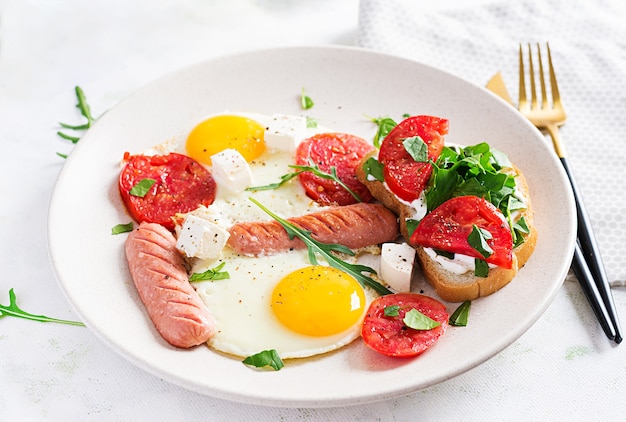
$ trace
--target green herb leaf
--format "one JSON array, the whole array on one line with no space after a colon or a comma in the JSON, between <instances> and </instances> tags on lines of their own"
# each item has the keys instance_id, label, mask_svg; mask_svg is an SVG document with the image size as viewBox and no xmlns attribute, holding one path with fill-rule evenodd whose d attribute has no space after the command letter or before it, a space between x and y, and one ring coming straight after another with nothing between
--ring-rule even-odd
<instances>
[{"instance_id":1,"label":"green herb leaf","mask_svg":"<svg viewBox=\"0 0 626 422\"><path fill-rule=\"evenodd\" d=\"M156 179L147 178L143 178L145 179L140 180L137 184L130 189L129 193L134 196L140 197L144 197L149 191L152 186L156 183Z\"/></svg>"},{"instance_id":2,"label":"green herb leaf","mask_svg":"<svg viewBox=\"0 0 626 422\"><path fill-rule=\"evenodd\" d=\"M394 120L389 117L372 118L369 119L376 124L378 128L373 140L373 143L376 148L380 148L381 144L384 139L389 133L397 124Z\"/></svg>"},{"instance_id":3,"label":"green herb leaf","mask_svg":"<svg viewBox=\"0 0 626 422\"><path fill-rule=\"evenodd\" d=\"M305 92L304 88L302 88L301 93L301 105L302 109L306 110L310 109L314 106L314 102L313 101Z\"/></svg>"},{"instance_id":4,"label":"green herb leaf","mask_svg":"<svg viewBox=\"0 0 626 422\"><path fill-rule=\"evenodd\" d=\"M489 270L489 266L487 262L481 259L477 258L475 258L475 266L474 275L477 277L481 277L485 278L488 276Z\"/></svg>"},{"instance_id":5,"label":"green herb leaf","mask_svg":"<svg viewBox=\"0 0 626 422\"><path fill-rule=\"evenodd\" d=\"M407 219L405 222L407 230L409 237L412 236L413 233L418 226L420 222L420 220L412 219Z\"/></svg>"},{"instance_id":6,"label":"green herb leaf","mask_svg":"<svg viewBox=\"0 0 626 422\"><path fill-rule=\"evenodd\" d=\"M428 162L428 147L421 137L417 136L406 138L403 141L403 145L405 149L413 159L417 162Z\"/></svg>"},{"instance_id":7,"label":"green herb leaf","mask_svg":"<svg viewBox=\"0 0 626 422\"><path fill-rule=\"evenodd\" d=\"M111 231L112 233L110 234L115 235L133 231L133 222L130 222L126 224L118 224L113 227Z\"/></svg>"},{"instance_id":8,"label":"green herb leaf","mask_svg":"<svg viewBox=\"0 0 626 422\"><path fill-rule=\"evenodd\" d=\"M61 153L57 152L56 154L60 157L66 159L67 159L68 155L68 154Z\"/></svg>"},{"instance_id":9,"label":"green herb leaf","mask_svg":"<svg viewBox=\"0 0 626 422\"><path fill-rule=\"evenodd\" d=\"M376 274L375 270L365 265L353 264L344 261L337 257L333 252L339 252L353 257L355 253L345 246L338 244L328 244L317 241L311 237L311 232L302 229L296 226L272 212L254 198L248 198L270 216L281 224L288 234L290 238L298 237L304 242L308 249L308 258L312 265L318 265L316 255L317 254L321 255L328 263L332 267L343 271L354 277L361 285L370 287L382 295L391 294L392 292L380 283L363 273Z\"/></svg>"},{"instance_id":10,"label":"green herb leaf","mask_svg":"<svg viewBox=\"0 0 626 422\"><path fill-rule=\"evenodd\" d=\"M289 165L290 168L296 169L296 171L281 176L279 182L266 185L246 188L247 191L255 191L277 189L290 180L302 173L307 172L311 172L315 175L321 178L331 180L337 183L344 189L349 192L354 199L358 202L362 202L362 201L358 194L352 190L337 176L336 169L333 165L330 169L330 173L325 172L309 158L309 166L299 165Z\"/></svg>"},{"instance_id":11,"label":"green herb leaf","mask_svg":"<svg viewBox=\"0 0 626 422\"><path fill-rule=\"evenodd\" d=\"M471 301L464 301L453 313L449 319L449 324L453 326L463 326L463 327L467 326L470 311L471 307Z\"/></svg>"},{"instance_id":12,"label":"green herb leaf","mask_svg":"<svg viewBox=\"0 0 626 422\"><path fill-rule=\"evenodd\" d=\"M228 279L231 277L227 271L221 271L227 262L223 262L213 268L208 269L202 273L193 273L189 278L189 282L204 281L211 281Z\"/></svg>"},{"instance_id":13,"label":"green herb leaf","mask_svg":"<svg viewBox=\"0 0 626 422\"><path fill-rule=\"evenodd\" d=\"M42 315L36 315L28 313L18 307L13 287L9 291L9 305L7 306L0 305L0 319L4 317L9 316L42 322L51 322L79 326L85 326L82 322L58 319L49 317Z\"/></svg>"},{"instance_id":14,"label":"green herb leaf","mask_svg":"<svg viewBox=\"0 0 626 422\"><path fill-rule=\"evenodd\" d=\"M77 125L72 125L65 123L59 123L60 126L66 129L77 131L82 131L90 128L95 120L91 114L91 111L86 99L86 97L82 89L78 85L75 88L75 93L77 98L77 102L76 106L80 111L81 115L86 119L86 123ZM72 136L60 131L56 134L64 139L68 140L75 144L81 139L76 136Z\"/></svg>"},{"instance_id":15,"label":"green herb leaf","mask_svg":"<svg viewBox=\"0 0 626 422\"><path fill-rule=\"evenodd\" d=\"M399 315L400 306L398 305L388 305L390 306L386 306L383 311L385 317L386 316L394 317Z\"/></svg>"},{"instance_id":16,"label":"green herb leaf","mask_svg":"<svg viewBox=\"0 0 626 422\"><path fill-rule=\"evenodd\" d=\"M366 174L370 175L380 182L384 182L384 178L383 171L384 166L374 157L369 157L362 166Z\"/></svg>"},{"instance_id":17,"label":"green herb leaf","mask_svg":"<svg viewBox=\"0 0 626 422\"><path fill-rule=\"evenodd\" d=\"M403 321L405 325L411 328L418 330L428 330L432 329L441 325L440 323L434 320L420 312L416 309L412 309L406 313Z\"/></svg>"},{"instance_id":18,"label":"green herb leaf","mask_svg":"<svg viewBox=\"0 0 626 422\"><path fill-rule=\"evenodd\" d=\"M306 127L309 128L315 128L319 125L318 124L317 120L311 117L306 117Z\"/></svg>"},{"instance_id":19,"label":"green herb leaf","mask_svg":"<svg viewBox=\"0 0 626 422\"><path fill-rule=\"evenodd\" d=\"M249 356L243 360L244 364L252 366L259 368L267 367L268 366L272 368L277 371L284 367L284 364L282 360L275 349L266 350L253 355Z\"/></svg>"},{"instance_id":20,"label":"green herb leaf","mask_svg":"<svg viewBox=\"0 0 626 422\"><path fill-rule=\"evenodd\" d=\"M487 258L491 256L494 252L487 242L487 240L492 239L492 236L490 232L473 224L472 231L468 236L468 242L470 246L480 253L483 257Z\"/></svg>"}]
</instances>

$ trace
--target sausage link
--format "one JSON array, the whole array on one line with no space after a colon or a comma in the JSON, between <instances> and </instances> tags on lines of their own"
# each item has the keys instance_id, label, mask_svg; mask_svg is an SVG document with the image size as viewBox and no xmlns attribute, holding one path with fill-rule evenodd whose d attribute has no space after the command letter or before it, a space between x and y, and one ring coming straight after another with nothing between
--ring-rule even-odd
<instances>
[{"instance_id":1,"label":"sausage link","mask_svg":"<svg viewBox=\"0 0 626 422\"><path fill-rule=\"evenodd\" d=\"M206 342L215 332L215 321L194 289L189 282L187 273L182 256L176 249L176 241L172 233L159 224L151 223L141 223L137 229L130 233L126 241L125 250L130 272L139 295L156 329L166 341L176 347L187 348Z\"/></svg>"},{"instance_id":2,"label":"sausage link","mask_svg":"<svg viewBox=\"0 0 626 422\"><path fill-rule=\"evenodd\" d=\"M380 204L361 203L351 205L334 207L321 211L298 217L286 219L299 227L310 232L312 238L323 243L335 243L343 245L351 249L355 249L395 240L398 236L398 225L396 215ZM237 253L254 256L270 254L291 249L301 249L306 247L299 238L290 239L287 233L279 223L275 221L254 222L238 223L229 228L230 235L227 245Z\"/></svg>"}]
</instances>

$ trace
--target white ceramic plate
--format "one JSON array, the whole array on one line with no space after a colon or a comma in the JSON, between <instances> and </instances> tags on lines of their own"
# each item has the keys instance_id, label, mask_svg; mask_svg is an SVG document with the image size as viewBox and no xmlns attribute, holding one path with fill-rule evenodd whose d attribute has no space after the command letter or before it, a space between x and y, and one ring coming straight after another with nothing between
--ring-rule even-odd
<instances>
[{"instance_id":1,"label":"white ceramic plate","mask_svg":"<svg viewBox=\"0 0 626 422\"><path fill-rule=\"evenodd\" d=\"M575 209L566 178L554 154L537 131L512 108L482 88L435 69L408 60L359 49L336 47L310 47L257 51L208 61L173 73L140 90L103 115L72 152L59 177L50 206L49 221L49 251L59 282L80 317L105 343L138 366L170 382L210 396L247 403L291 407L316 407L358 404L395 397L442 382L475 367L511 344L541 316L556 294L569 268L575 240ZM204 347L179 351L163 341L154 329L134 289L123 254L124 235L110 235L112 226L130 221L117 194L118 167L125 151L136 153L170 139L182 139L193 126L209 114L235 109L265 113L303 114L298 101L303 87L316 103L306 114L317 118L321 125L371 139L376 127L364 117L387 115L400 119L403 113L439 115L451 121L447 141L468 144L486 141L505 152L524 171L530 186L540 238L534 255L511 284L493 296L474 301L468 327L450 329L435 346L417 359L390 359L367 349L360 340L337 352L313 359L289 362L278 372L258 371ZM450 304L447 309L451 312L458 306Z\"/></svg>"}]
</instances>

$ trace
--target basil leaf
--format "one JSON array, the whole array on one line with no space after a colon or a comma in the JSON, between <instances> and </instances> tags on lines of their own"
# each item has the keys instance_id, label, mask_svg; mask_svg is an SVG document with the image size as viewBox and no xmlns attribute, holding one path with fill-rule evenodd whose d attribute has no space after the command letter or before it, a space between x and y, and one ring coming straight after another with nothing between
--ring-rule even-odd
<instances>
[{"instance_id":1,"label":"basil leaf","mask_svg":"<svg viewBox=\"0 0 626 422\"><path fill-rule=\"evenodd\" d=\"M268 366L272 368L277 371L284 367L284 364L282 360L275 349L266 350L253 355L249 356L242 361L244 364L252 366L259 368L267 367Z\"/></svg>"},{"instance_id":2,"label":"basil leaf","mask_svg":"<svg viewBox=\"0 0 626 422\"><path fill-rule=\"evenodd\" d=\"M313 101L305 92L304 88L302 88L301 93L301 105L302 109L306 110L310 109L314 106L314 102Z\"/></svg>"},{"instance_id":3,"label":"basil leaf","mask_svg":"<svg viewBox=\"0 0 626 422\"><path fill-rule=\"evenodd\" d=\"M391 131L397 124L394 120L389 117L381 117L377 118L370 119L376 124L377 124L378 128L373 140L373 143L376 148L380 148L381 144L384 139Z\"/></svg>"},{"instance_id":4,"label":"basil leaf","mask_svg":"<svg viewBox=\"0 0 626 422\"><path fill-rule=\"evenodd\" d=\"M380 182L384 182L383 167L384 167L375 157L369 157L363 165L364 172L368 175L370 175Z\"/></svg>"},{"instance_id":5,"label":"basil leaf","mask_svg":"<svg viewBox=\"0 0 626 422\"><path fill-rule=\"evenodd\" d=\"M223 262L213 268L208 269L202 273L193 273L189 278L189 282L204 281L213 281L218 280L229 279L230 277L229 273L225 271L221 271L224 266L225 266L226 262Z\"/></svg>"},{"instance_id":6,"label":"basil leaf","mask_svg":"<svg viewBox=\"0 0 626 422\"><path fill-rule=\"evenodd\" d=\"M418 226L420 222L420 220L412 219L407 219L405 222L405 223L409 237L412 236L413 233Z\"/></svg>"},{"instance_id":7,"label":"basil leaf","mask_svg":"<svg viewBox=\"0 0 626 422\"><path fill-rule=\"evenodd\" d=\"M474 274L476 277L480 277L485 278L488 276L489 268L488 263L485 261L481 259L477 258L475 258L475 267Z\"/></svg>"},{"instance_id":8,"label":"basil leaf","mask_svg":"<svg viewBox=\"0 0 626 422\"><path fill-rule=\"evenodd\" d=\"M316 128L318 125L318 123L316 119L310 117L306 117L306 127L309 128Z\"/></svg>"},{"instance_id":9,"label":"basil leaf","mask_svg":"<svg viewBox=\"0 0 626 422\"><path fill-rule=\"evenodd\" d=\"M112 233L110 234L115 235L132 231L133 229L133 222L130 222L126 224L118 224L113 227L111 231Z\"/></svg>"},{"instance_id":10,"label":"basil leaf","mask_svg":"<svg viewBox=\"0 0 626 422\"><path fill-rule=\"evenodd\" d=\"M413 308L405 314L403 321L405 325L411 328L418 330L428 330L432 329L441 325L439 322L435 321L417 310Z\"/></svg>"},{"instance_id":11,"label":"basil leaf","mask_svg":"<svg viewBox=\"0 0 626 422\"><path fill-rule=\"evenodd\" d=\"M384 316L388 316L392 317L400 315L399 314L400 306L396 305L389 305L391 306L386 306L383 311L384 315Z\"/></svg>"},{"instance_id":12,"label":"basil leaf","mask_svg":"<svg viewBox=\"0 0 626 422\"><path fill-rule=\"evenodd\" d=\"M463 326L463 327L467 326L470 311L471 307L471 301L464 301L453 313L449 319L449 324L452 326Z\"/></svg>"},{"instance_id":13,"label":"basil leaf","mask_svg":"<svg viewBox=\"0 0 626 422\"><path fill-rule=\"evenodd\" d=\"M130 189L129 193L134 196L140 197L144 197L149 191L152 186L156 183L156 179L147 178L143 178L145 179L140 180L137 184Z\"/></svg>"},{"instance_id":14,"label":"basil leaf","mask_svg":"<svg viewBox=\"0 0 626 422\"><path fill-rule=\"evenodd\" d=\"M405 149L413 159L417 162L428 162L428 147L421 137L417 136L406 138L403 141L403 145Z\"/></svg>"},{"instance_id":15,"label":"basil leaf","mask_svg":"<svg viewBox=\"0 0 626 422\"><path fill-rule=\"evenodd\" d=\"M438 255L443 256L449 259L454 259L455 255L455 253L441 250L437 249L434 249L434 252Z\"/></svg>"},{"instance_id":16,"label":"basil leaf","mask_svg":"<svg viewBox=\"0 0 626 422\"><path fill-rule=\"evenodd\" d=\"M468 242L472 248L473 248L478 252L484 257L487 258L491 256L494 252L492 248L488 245L487 240L491 239L492 237L491 233L484 229L482 229L475 225L473 225L472 232L468 236Z\"/></svg>"}]
</instances>

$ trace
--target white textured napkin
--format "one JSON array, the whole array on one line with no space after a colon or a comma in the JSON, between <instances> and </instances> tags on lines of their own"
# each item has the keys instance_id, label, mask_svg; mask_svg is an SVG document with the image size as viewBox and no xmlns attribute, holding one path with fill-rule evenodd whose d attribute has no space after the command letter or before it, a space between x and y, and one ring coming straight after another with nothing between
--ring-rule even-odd
<instances>
[{"instance_id":1,"label":"white textured napkin","mask_svg":"<svg viewBox=\"0 0 626 422\"><path fill-rule=\"evenodd\" d=\"M404 56L441 69L483 86L495 72L501 71L512 97L517 98L518 43L540 43L545 50L544 43L549 41L562 99L569 119L561 131L562 141L591 218L607 272L613 286L626 286L626 139L626 3L621 0L572 0L567 2L538 0L501 1L491 0L463 1L441 0L434 11L432 5L424 8L424 0L362 0L360 6L358 44L363 47ZM538 212L559 212L557 203L552 210L538 210Z\"/></svg>"}]
</instances>

